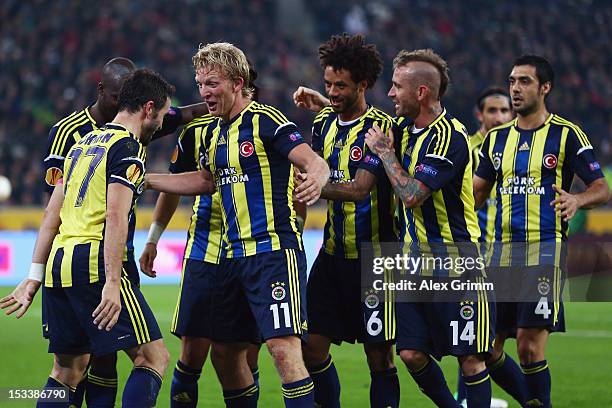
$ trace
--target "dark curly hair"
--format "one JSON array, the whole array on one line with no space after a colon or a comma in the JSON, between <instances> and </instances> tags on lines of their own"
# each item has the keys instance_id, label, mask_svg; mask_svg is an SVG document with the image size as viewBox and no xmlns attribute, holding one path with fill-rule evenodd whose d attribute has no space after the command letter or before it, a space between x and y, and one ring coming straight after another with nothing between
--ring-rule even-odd
<instances>
[{"instance_id":1,"label":"dark curly hair","mask_svg":"<svg viewBox=\"0 0 612 408\"><path fill-rule=\"evenodd\" d=\"M350 72L352 80L357 83L363 81L367 81L367 88L372 88L382 71L383 65L381 55L374 44L366 44L364 35L359 34L351 36L344 32L342 35L333 35L330 40L322 44L318 50L320 62L323 69L329 66L336 70L344 69Z\"/></svg>"}]
</instances>

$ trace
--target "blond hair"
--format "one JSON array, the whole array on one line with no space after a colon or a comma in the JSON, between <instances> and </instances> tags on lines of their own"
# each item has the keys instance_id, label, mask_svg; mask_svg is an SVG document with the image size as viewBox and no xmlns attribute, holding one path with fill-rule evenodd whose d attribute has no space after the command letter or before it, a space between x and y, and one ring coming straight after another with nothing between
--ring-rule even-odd
<instances>
[{"instance_id":1,"label":"blond hair","mask_svg":"<svg viewBox=\"0 0 612 408\"><path fill-rule=\"evenodd\" d=\"M438 99L441 99L445 93L450 82L448 63L439 55L431 49L418 49L413 51L401 50L393 60L393 67L394 71L398 67L406 65L407 63L416 61L428 63L434 66L440 74L440 85L438 95Z\"/></svg>"},{"instance_id":2,"label":"blond hair","mask_svg":"<svg viewBox=\"0 0 612 408\"><path fill-rule=\"evenodd\" d=\"M230 80L235 81L242 78L243 82L242 94L244 97L251 98L253 94L253 89L250 85L249 65L246 57L242 50L230 43L221 42L202 45L201 43L198 50L192 58L193 66L196 71L206 67L213 67L218 69Z\"/></svg>"}]
</instances>

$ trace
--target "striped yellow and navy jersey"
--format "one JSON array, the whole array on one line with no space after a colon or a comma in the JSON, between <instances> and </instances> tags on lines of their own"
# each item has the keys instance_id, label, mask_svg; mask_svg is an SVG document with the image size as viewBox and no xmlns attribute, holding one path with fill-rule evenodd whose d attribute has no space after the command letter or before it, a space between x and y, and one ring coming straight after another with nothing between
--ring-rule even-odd
<instances>
[{"instance_id":1,"label":"striped yellow and navy jersey","mask_svg":"<svg viewBox=\"0 0 612 408\"><path fill-rule=\"evenodd\" d=\"M400 242L415 243L448 243L477 242L480 232L474 207L472 179L472 161L470 155L468 136L463 125L444 110L431 124L422 129L414 129L414 124L403 117L396 120L402 132L402 137L398 142L398 153L400 162L409 175L422 182L431 192L431 196L426 199L420 207L407 208L400 202L399 216L400 232Z\"/></svg>"},{"instance_id":2,"label":"striped yellow and navy jersey","mask_svg":"<svg viewBox=\"0 0 612 408\"><path fill-rule=\"evenodd\" d=\"M60 212L61 222L59 233L55 238L46 268L45 287L67 287L104 281L104 238L108 185L112 183L120 183L130 188L133 192L132 207L128 218L133 218L134 203L143 190L145 150L137 138L121 125L111 123L100 129L83 136L69 151L64 164L64 201ZM133 226L131 226L127 234L133 234Z\"/></svg>"},{"instance_id":3,"label":"striped yellow and navy jersey","mask_svg":"<svg viewBox=\"0 0 612 408\"><path fill-rule=\"evenodd\" d=\"M491 242L493 239L495 213L496 209L496 196L495 187L493 187L489 196L481 208L477 210L478 221L481 232L479 240L482 242ZM469 137L472 162L472 167L473 173L475 173L480 160L479 155L480 149L486 136L479 130L477 132Z\"/></svg>"},{"instance_id":4,"label":"striped yellow and navy jersey","mask_svg":"<svg viewBox=\"0 0 612 408\"><path fill-rule=\"evenodd\" d=\"M85 135L94 130L99 130L102 126L97 124L90 113L91 105L82 110L74 112L60 121L52 127L48 136L46 152L43 162L43 167L45 171L44 185L45 189L48 193L52 192L59 179L63 179L63 167L66 156L71 147Z\"/></svg>"},{"instance_id":5,"label":"striped yellow and navy jersey","mask_svg":"<svg viewBox=\"0 0 612 408\"><path fill-rule=\"evenodd\" d=\"M184 258L213 263L219 263L220 258L224 256L224 249L222 243L223 232L222 227L221 204L218 191L211 195L201 195L195 197L193 205L193 213L190 221ZM175 174L185 172L200 170L199 159L200 146L207 127L216 122L216 118L211 115L205 115L189 122L181 132L170 162L170 172Z\"/></svg>"},{"instance_id":6,"label":"striped yellow and navy jersey","mask_svg":"<svg viewBox=\"0 0 612 408\"><path fill-rule=\"evenodd\" d=\"M569 191L575 173L587 184L604 176L595 157L592 146L587 136L579 127L555 114L551 114L540 127L533 129L522 129L517 126L517 119L491 130L488 134L480 152L480 162L476 175L492 182L496 182L497 197L494 238L496 242L560 242L566 240L568 224L556 215L554 208L549 204L557 197L552 185L560 186L564 191Z\"/></svg>"},{"instance_id":7,"label":"striped yellow and navy jersey","mask_svg":"<svg viewBox=\"0 0 612 408\"><path fill-rule=\"evenodd\" d=\"M377 182L367 198L357 202L328 200L327 220L325 225L323 247L326 253L350 259L357 259L361 251L361 244L367 242L393 242L397 241L393 223L393 216L395 204L392 190L381 161L365 144L365 134L376 123L386 134L394 125L393 119L381 110L370 106L364 115L348 123L343 123L331 107L324 108L314 119L312 131L312 141L313 149L321 154L328 164L331 172L330 183L345 183L354 181L358 169L363 169L377 176Z\"/></svg>"},{"instance_id":8,"label":"striped yellow and navy jersey","mask_svg":"<svg viewBox=\"0 0 612 408\"><path fill-rule=\"evenodd\" d=\"M304 249L292 200L294 187L294 167L287 157L293 148L305 142L297 127L274 107L252 101L240 114L226 122L219 119L207 127L200 157L201 163L214 174L216 188L220 195L227 251L226 257L231 258L243 257L281 249Z\"/></svg>"},{"instance_id":9,"label":"striped yellow and navy jersey","mask_svg":"<svg viewBox=\"0 0 612 408\"><path fill-rule=\"evenodd\" d=\"M63 178L63 172L64 162L70 149L76 143L85 135L94 130L98 130L103 126L96 123L91 114L92 104L82 110L74 112L54 125L51 129L48 137L45 157L43 161L43 167L45 171L44 187L48 194L52 192L59 179ZM152 140L154 140L174 132L181 123L182 119L180 108L171 107L168 112L164 117L162 128L157 131L153 136ZM137 217L133 216L130 220L130 231L132 231L128 237L126 253L124 261L132 262L134 257L133 232Z\"/></svg>"}]
</instances>

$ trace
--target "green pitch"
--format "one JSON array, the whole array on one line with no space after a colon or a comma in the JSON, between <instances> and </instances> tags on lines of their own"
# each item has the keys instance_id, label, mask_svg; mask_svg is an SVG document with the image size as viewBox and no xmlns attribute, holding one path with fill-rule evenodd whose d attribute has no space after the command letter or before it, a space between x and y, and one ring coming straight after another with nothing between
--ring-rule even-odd
<instances>
[{"instance_id":1,"label":"green pitch","mask_svg":"<svg viewBox=\"0 0 612 408\"><path fill-rule=\"evenodd\" d=\"M548 347L547 353L553 379L553 402L556 407L612 407L612 370L610 364L612 344L612 303L568 303L566 307L568 333L553 335ZM40 319L40 297L25 316L19 321L3 315L0 319L0 388L37 388L44 384L52 366L51 356L46 353L47 343L41 338ZM342 405L346 407L367 407L369 403L369 375L361 347L357 345L343 345L332 350L342 385ZM173 286L146 286L143 290L157 317L172 357L158 401L158 407L169 407L169 392L173 366L179 354L179 341L168 332L178 288ZM279 381L268 353L264 347L260 357L260 380L261 390L259 407L283 407ZM200 381L200 406L211 407L224 407L221 391L209 360ZM433 405L420 392L399 360L397 360L400 375L402 407L429 407ZM446 357L441 363L452 390L455 386L457 366L455 359ZM120 357L119 382L121 388L130 370L130 360L124 355ZM22 403L12 402L0 401L1 407L32 407L32 401ZM494 396L512 400L503 391L495 387ZM515 343L510 341L506 350L515 356ZM4 296L12 288L0 287L0 295ZM513 408L519 405L510 403Z\"/></svg>"}]
</instances>

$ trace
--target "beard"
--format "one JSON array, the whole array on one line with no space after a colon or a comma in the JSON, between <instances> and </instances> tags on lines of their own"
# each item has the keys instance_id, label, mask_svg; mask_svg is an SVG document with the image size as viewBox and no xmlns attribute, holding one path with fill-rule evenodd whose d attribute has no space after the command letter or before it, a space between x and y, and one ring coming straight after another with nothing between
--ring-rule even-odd
<instances>
[{"instance_id":1,"label":"beard","mask_svg":"<svg viewBox=\"0 0 612 408\"><path fill-rule=\"evenodd\" d=\"M150 142L151 141L154 134L160 127L158 126L147 126L143 125L141 129L139 141L143 146L147 146Z\"/></svg>"},{"instance_id":2,"label":"beard","mask_svg":"<svg viewBox=\"0 0 612 408\"><path fill-rule=\"evenodd\" d=\"M519 114L523 116L526 116L536 111L537 111L538 107L537 101L534 101L530 103L525 103L524 99L523 101L523 105L517 108L518 107L513 106L513 108L516 114Z\"/></svg>"}]
</instances>

